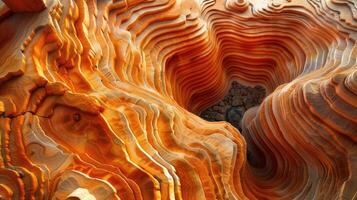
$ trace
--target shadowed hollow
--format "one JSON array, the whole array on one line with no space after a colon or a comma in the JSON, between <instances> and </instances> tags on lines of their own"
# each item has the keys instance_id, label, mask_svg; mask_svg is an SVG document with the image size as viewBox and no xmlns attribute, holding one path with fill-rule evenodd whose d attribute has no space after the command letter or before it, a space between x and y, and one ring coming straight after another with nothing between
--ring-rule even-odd
<instances>
[{"instance_id":1,"label":"shadowed hollow","mask_svg":"<svg viewBox=\"0 0 357 200\"><path fill-rule=\"evenodd\" d=\"M263 100L266 95L265 89L261 86L257 86L253 87L247 86L241 84L236 81L233 81L228 92L221 101L207 108L200 113L200 117L208 121L226 121L232 124L236 128L240 131L242 131L241 122L245 112L250 108L259 105Z\"/></svg>"}]
</instances>

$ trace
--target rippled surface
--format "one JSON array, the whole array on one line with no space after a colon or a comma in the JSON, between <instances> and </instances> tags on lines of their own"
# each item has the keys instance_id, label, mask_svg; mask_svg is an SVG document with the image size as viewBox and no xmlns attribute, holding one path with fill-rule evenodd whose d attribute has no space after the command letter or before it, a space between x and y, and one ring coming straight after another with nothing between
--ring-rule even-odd
<instances>
[{"instance_id":1,"label":"rippled surface","mask_svg":"<svg viewBox=\"0 0 357 200\"><path fill-rule=\"evenodd\" d=\"M357 63L357 3L352 0L196 0L160 0L152 1L136 0L102 1L88 0L47 0L45 4L40 0L7 0L0 4L0 196L5 199L133 199L312 199L355 199L357 189ZM246 85L263 85L268 95L260 105L247 110L243 116L241 133L227 122L207 122L196 115L223 98L232 80L239 80Z\"/></svg>"}]
</instances>

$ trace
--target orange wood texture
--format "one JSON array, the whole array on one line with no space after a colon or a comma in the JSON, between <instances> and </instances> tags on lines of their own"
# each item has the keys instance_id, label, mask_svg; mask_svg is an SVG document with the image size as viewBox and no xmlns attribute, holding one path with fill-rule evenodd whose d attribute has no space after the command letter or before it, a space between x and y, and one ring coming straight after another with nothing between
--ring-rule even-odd
<instances>
[{"instance_id":1,"label":"orange wood texture","mask_svg":"<svg viewBox=\"0 0 357 200\"><path fill-rule=\"evenodd\" d=\"M0 6L0 195L2 199L104 199L141 199L145 200L162 199L206 200L227 199L281 199L316 200L357 199L357 3L353 0L119 0L50 0L44 1L6 0ZM233 79L248 85L260 85L267 89L267 96L261 104L248 110L243 117L241 133L227 122L208 122L196 116L203 110L223 98Z\"/></svg>"}]
</instances>

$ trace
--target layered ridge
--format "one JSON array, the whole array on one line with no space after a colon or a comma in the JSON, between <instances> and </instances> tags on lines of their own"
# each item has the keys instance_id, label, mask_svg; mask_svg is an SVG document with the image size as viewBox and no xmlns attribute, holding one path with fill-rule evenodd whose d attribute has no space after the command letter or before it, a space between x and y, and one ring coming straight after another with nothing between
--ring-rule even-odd
<instances>
[{"instance_id":1,"label":"layered ridge","mask_svg":"<svg viewBox=\"0 0 357 200\"><path fill-rule=\"evenodd\" d=\"M46 0L44 11L30 9L28 13L22 13L8 5L0 4L0 134L0 196L7 199L166 199L356 199L357 184L356 169L357 98L356 35L356 5L353 1L311 0L272 1L242 0L210 1L172 0L144 1ZM262 85L270 93L260 106L249 109L243 117L241 133L226 122L208 122L195 115L224 96L231 81L237 79L248 85ZM16 1L21 8L28 1Z\"/></svg>"}]
</instances>

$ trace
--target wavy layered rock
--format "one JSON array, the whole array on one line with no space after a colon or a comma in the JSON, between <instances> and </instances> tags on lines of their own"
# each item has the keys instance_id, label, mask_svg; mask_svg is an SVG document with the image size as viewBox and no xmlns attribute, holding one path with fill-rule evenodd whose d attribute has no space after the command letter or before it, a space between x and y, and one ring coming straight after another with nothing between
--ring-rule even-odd
<instances>
[{"instance_id":1,"label":"wavy layered rock","mask_svg":"<svg viewBox=\"0 0 357 200\"><path fill-rule=\"evenodd\" d=\"M1 199L141 199L145 200L160 199L300 199L315 200L357 199L357 3L352 0L216 0L117 0L5 0L0 6L0 195ZM264 87L267 95L262 103L246 111L241 122L242 132L227 122L209 122L197 116L204 110L222 100L228 91L231 83L238 80L242 85Z\"/></svg>"}]
</instances>

